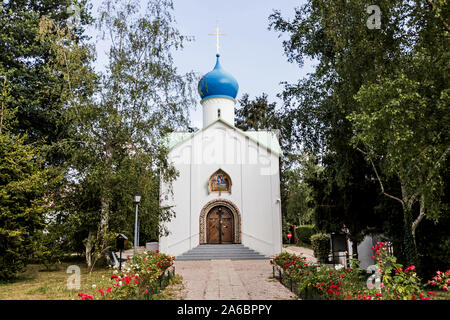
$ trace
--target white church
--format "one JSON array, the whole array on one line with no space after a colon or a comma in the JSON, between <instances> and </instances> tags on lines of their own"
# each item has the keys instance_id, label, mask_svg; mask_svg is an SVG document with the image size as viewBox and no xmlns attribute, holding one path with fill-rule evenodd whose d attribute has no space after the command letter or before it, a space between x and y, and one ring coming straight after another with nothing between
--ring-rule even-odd
<instances>
[{"instance_id":1,"label":"white church","mask_svg":"<svg viewBox=\"0 0 450 320\"><path fill-rule=\"evenodd\" d=\"M179 256L196 248L209 247L213 251L231 245L249 248L262 256L269 257L280 253L282 249L282 229L280 189L279 159L282 154L276 131L243 131L235 127L235 109L238 84L234 77L223 69L220 62L220 55L216 54L217 59L214 69L202 77L198 85L203 111L203 128L193 132L173 132L167 137L165 144L169 150L168 158L180 174L172 184L172 193L167 184L161 183L161 206L170 206L177 216L164 223L170 234L159 238L159 251L169 254Z\"/></svg>"}]
</instances>

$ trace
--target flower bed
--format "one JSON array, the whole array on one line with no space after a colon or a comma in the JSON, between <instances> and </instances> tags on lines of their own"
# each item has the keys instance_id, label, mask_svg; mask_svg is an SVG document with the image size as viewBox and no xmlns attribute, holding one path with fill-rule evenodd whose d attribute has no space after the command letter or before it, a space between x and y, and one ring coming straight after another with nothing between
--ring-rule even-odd
<instances>
[{"instance_id":1,"label":"flower bed","mask_svg":"<svg viewBox=\"0 0 450 320\"><path fill-rule=\"evenodd\" d=\"M380 243L371 248L375 251L374 257L377 262L376 267L377 271L376 275L372 275L371 278L378 276L378 281L371 281L369 274L359 268L356 260L352 261L353 268L344 268L338 269L317 265L307 265L305 259L285 252L271 260L274 270L274 277L278 277L280 281L300 298L306 300L316 299L337 300L437 300L436 292L427 290L427 286L435 286L445 292L450 281L450 269L444 273L439 271L433 280L424 285L415 272L415 266L410 266L406 268L396 262L396 258L387 254L386 243ZM448 300L448 295L444 298Z\"/></svg>"},{"instance_id":2,"label":"flower bed","mask_svg":"<svg viewBox=\"0 0 450 320\"><path fill-rule=\"evenodd\" d=\"M106 288L99 288L94 295L79 292L78 296L83 300L105 299L110 300L122 300L145 299L150 299L152 294L156 293L167 284L170 277L174 275L174 270L166 272L173 263L174 257L161 253L158 250L145 252L141 254L137 254L127 261L126 266L121 270L115 269L112 273L109 280L110 282Z\"/></svg>"}]
</instances>

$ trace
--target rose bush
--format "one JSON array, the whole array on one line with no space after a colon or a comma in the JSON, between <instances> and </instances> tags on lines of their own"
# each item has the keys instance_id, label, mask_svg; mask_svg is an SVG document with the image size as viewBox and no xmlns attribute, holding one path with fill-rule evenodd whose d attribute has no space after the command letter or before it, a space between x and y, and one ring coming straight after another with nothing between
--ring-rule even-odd
<instances>
[{"instance_id":1,"label":"rose bush","mask_svg":"<svg viewBox=\"0 0 450 320\"><path fill-rule=\"evenodd\" d=\"M312 290L328 300L424 300L432 300L437 299L435 292L427 290L421 279L416 275L415 266L404 267L398 263L395 257L388 254L387 248L387 242L378 242L376 246L372 247L380 281L374 284L367 280L369 276L366 272L359 269L357 260L351 261L352 268L346 268L336 269L325 266L309 265L304 258L286 253L282 253L270 262L283 269L283 282L287 285L287 280L295 282L293 287L297 288L300 293L306 290ZM450 269L445 272L437 271L436 276L427 284L447 292L450 282Z\"/></svg>"},{"instance_id":2,"label":"rose bush","mask_svg":"<svg viewBox=\"0 0 450 320\"><path fill-rule=\"evenodd\" d=\"M384 300L428 300L435 299L435 293L431 291L426 291L422 281L415 272L416 266L410 266L404 269L403 265L397 263L396 257L388 254L387 247L388 242L378 242L377 245L371 248L375 252L373 257L377 262L377 266L380 274L381 282L379 288L371 288L362 296L367 298L368 295L371 299Z\"/></svg>"},{"instance_id":3,"label":"rose bush","mask_svg":"<svg viewBox=\"0 0 450 320\"><path fill-rule=\"evenodd\" d=\"M325 266L310 265L306 262L306 258L285 253L282 253L270 262L277 265L283 269L283 278L294 281L296 290L301 293L307 290L319 293L327 299L333 300L338 299L345 299L353 297L352 293L361 288L362 275L356 263L353 264L356 268L343 268L338 270L329 268Z\"/></svg>"},{"instance_id":4,"label":"rose bush","mask_svg":"<svg viewBox=\"0 0 450 320\"><path fill-rule=\"evenodd\" d=\"M120 300L143 299L151 292L159 278L163 275L169 267L173 265L174 257L161 253L157 250L145 252L141 254L137 254L128 260L124 265L122 271L115 269L112 273L109 279L109 285L105 288L99 288L95 294L97 299ZM78 296L83 300L93 300L94 296L79 292Z\"/></svg>"},{"instance_id":5,"label":"rose bush","mask_svg":"<svg viewBox=\"0 0 450 320\"><path fill-rule=\"evenodd\" d=\"M429 286L437 288L446 292L448 292L448 288L450 285L450 270L448 270L444 272L438 271L436 271L436 274L431 281L427 281Z\"/></svg>"}]
</instances>

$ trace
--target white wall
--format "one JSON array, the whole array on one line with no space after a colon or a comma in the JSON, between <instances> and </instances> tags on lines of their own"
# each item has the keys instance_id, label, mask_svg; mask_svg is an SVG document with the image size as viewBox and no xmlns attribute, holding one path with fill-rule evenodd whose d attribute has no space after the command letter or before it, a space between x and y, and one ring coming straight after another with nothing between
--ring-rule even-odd
<instances>
[{"instance_id":1,"label":"white wall","mask_svg":"<svg viewBox=\"0 0 450 320\"><path fill-rule=\"evenodd\" d=\"M202 99L201 103L203 108L203 127L205 127L219 118L218 116L218 112L220 109L220 118L224 119L227 123L233 124L235 119L235 101L230 98L216 97L211 98Z\"/></svg>"},{"instance_id":2,"label":"white wall","mask_svg":"<svg viewBox=\"0 0 450 320\"><path fill-rule=\"evenodd\" d=\"M279 160L278 155L272 153L238 131L221 122L217 122L200 132L187 141L177 146L170 151L169 158L180 172L180 176L173 184L174 197L166 200L163 192L167 187L162 185L161 205L173 205L176 212L176 218L166 224L171 231L169 236L160 238L160 251L174 255L178 255L199 245L199 218L202 208L210 201L220 197L231 201L239 208L241 215L241 238L244 245L269 256L282 252L281 231L280 185L279 176ZM212 174L219 169L224 170L230 177L232 181L231 194L225 193L208 193L208 181Z\"/></svg>"}]
</instances>

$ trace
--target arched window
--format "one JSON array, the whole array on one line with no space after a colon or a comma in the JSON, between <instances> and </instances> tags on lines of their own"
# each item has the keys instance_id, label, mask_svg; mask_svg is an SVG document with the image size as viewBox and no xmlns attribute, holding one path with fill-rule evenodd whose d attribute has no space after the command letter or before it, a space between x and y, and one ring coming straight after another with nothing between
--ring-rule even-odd
<instances>
[{"instance_id":1,"label":"arched window","mask_svg":"<svg viewBox=\"0 0 450 320\"><path fill-rule=\"evenodd\" d=\"M210 177L209 182L209 192L226 192L231 193L231 184L232 186L231 180L228 174L226 174L223 170L219 169Z\"/></svg>"},{"instance_id":2,"label":"arched window","mask_svg":"<svg viewBox=\"0 0 450 320\"><path fill-rule=\"evenodd\" d=\"M217 114L218 112L218 118L222 117L221 116L221 109L218 109Z\"/></svg>"}]
</instances>

